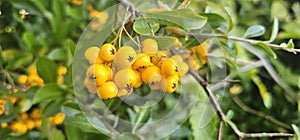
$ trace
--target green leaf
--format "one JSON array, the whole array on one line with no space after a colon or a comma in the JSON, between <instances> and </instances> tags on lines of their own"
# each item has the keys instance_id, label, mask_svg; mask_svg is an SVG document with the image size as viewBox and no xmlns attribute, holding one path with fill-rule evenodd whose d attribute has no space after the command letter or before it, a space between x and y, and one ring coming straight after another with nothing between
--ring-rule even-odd
<instances>
[{"instance_id":1,"label":"green leaf","mask_svg":"<svg viewBox=\"0 0 300 140\"><path fill-rule=\"evenodd\" d=\"M288 50L289 49L293 49L294 47L293 39L290 39L287 45Z\"/></svg>"},{"instance_id":2,"label":"green leaf","mask_svg":"<svg viewBox=\"0 0 300 140\"><path fill-rule=\"evenodd\" d=\"M300 138L300 130L299 126L297 126L294 124L291 125L295 133L295 140L299 140Z\"/></svg>"},{"instance_id":3,"label":"green leaf","mask_svg":"<svg viewBox=\"0 0 300 140\"><path fill-rule=\"evenodd\" d=\"M162 50L166 49L170 47L176 42L176 38L167 36L143 36L142 39L143 40L147 38L151 38L157 41L159 46L159 49Z\"/></svg>"},{"instance_id":4,"label":"green leaf","mask_svg":"<svg viewBox=\"0 0 300 140\"><path fill-rule=\"evenodd\" d=\"M145 35L152 35L156 32L157 32L159 28L159 24L154 20L149 18L137 18L134 23L133 26L134 31L138 33L138 34Z\"/></svg>"},{"instance_id":5,"label":"green leaf","mask_svg":"<svg viewBox=\"0 0 300 140\"><path fill-rule=\"evenodd\" d=\"M0 67L3 67L3 65L5 61L5 59L3 55L3 51L1 45L0 48Z\"/></svg>"},{"instance_id":6,"label":"green leaf","mask_svg":"<svg viewBox=\"0 0 300 140\"><path fill-rule=\"evenodd\" d=\"M51 140L65 140L64 136L61 130L59 130L55 127L51 127L49 133L51 134L48 135L48 139Z\"/></svg>"},{"instance_id":7,"label":"green leaf","mask_svg":"<svg viewBox=\"0 0 300 140\"><path fill-rule=\"evenodd\" d=\"M146 123L150 117L150 113L151 115L149 108L140 108L137 114L134 123L135 121L135 126L134 124L133 129L132 131L134 132L139 128L143 126L143 123Z\"/></svg>"},{"instance_id":8,"label":"green leaf","mask_svg":"<svg viewBox=\"0 0 300 140\"><path fill-rule=\"evenodd\" d=\"M82 114L78 114L78 115L67 117L65 121L64 122L65 125L76 126L78 127L85 132L101 133L100 132L100 131L95 128L91 123L89 123L85 116Z\"/></svg>"},{"instance_id":9,"label":"green leaf","mask_svg":"<svg viewBox=\"0 0 300 140\"><path fill-rule=\"evenodd\" d=\"M66 52L65 50L61 48L58 48L53 50L48 54L48 58L52 59L53 60L60 60L61 61L66 60L67 57Z\"/></svg>"},{"instance_id":10,"label":"green leaf","mask_svg":"<svg viewBox=\"0 0 300 140\"><path fill-rule=\"evenodd\" d=\"M35 41L35 39L33 33L32 33L28 31L24 33L23 32L22 39L25 43L27 47L27 49L31 52L35 53L35 51L33 45Z\"/></svg>"},{"instance_id":11,"label":"green leaf","mask_svg":"<svg viewBox=\"0 0 300 140\"><path fill-rule=\"evenodd\" d=\"M179 9L170 11L164 10L156 10L146 11L146 17L150 17L150 18L163 20L168 21L174 23L178 25L184 29L189 30L198 29L202 28L205 24L207 20L206 18L199 15L195 14L195 12L188 8L184 8L186 9Z\"/></svg>"},{"instance_id":12,"label":"green leaf","mask_svg":"<svg viewBox=\"0 0 300 140\"><path fill-rule=\"evenodd\" d=\"M57 65L51 60L45 57L42 57L37 60L36 65L38 73L42 78L45 82L46 83L56 83L57 79Z\"/></svg>"},{"instance_id":13,"label":"green leaf","mask_svg":"<svg viewBox=\"0 0 300 140\"><path fill-rule=\"evenodd\" d=\"M278 34L279 27L279 23L277 18L274 18L272 31L271 36L269 40L269 42L273 42L276 38Z\"/></svg>"},{"instance_id":14,"label":"green leaf","mask_svg":"<svg viewBox=\"0 0 300 140\"><path fill-rule=\"evenodd\" d=\"M233 23L230 12L231 10L227 7L226 6L224 10L227 17L227 21L228 25L227 33L231 31L233 27Z\"/></svg>"},{"instance_id":15,"label":"green leaf","mask_svg":"<svg viewBox=\"0 0 300 140\"><path fill-rule=\"evenodd\" d=\"M10 115L13 111L14 106L13 105L10 100L6 100L4 107L5 115Z\"/></svg>"},{"instance_id":16,"label":"green leaf","mask_svg":"<svg viewBox=\"0 0 300 140\"><path fill-rule=\"evenodd\" d=\"M124 133L122 133L118 138L117 136L116 140L141 140L141 138L136 135L131 133L126 132Z\"/></svg>"},{"instance_id":17,"label":"green leaf","mask_svg":"<svg viewBox=\"0 0 300 140\"><path fill-rule=\"evenodd\" d=\"M269 46L262 42L259 42L255 44L261 47L265 50L275 59L277 58L277 56L274 52Z\"/></svg>"},{"instance_id":18,"label":"green leaf","mask_svg":"<svg viewBox=\"0 0 300 140\"><path fill-rule=\"evenodd\" d=\"M257 37L263 35L265 32L265 28L263 26L259 25L255 25L250 27L249 27L244 34L244 38L248 38Z\"/></svg>"},{"instance_id":19,"label":"green leaf","mask_svg":"<svg viewBox=\"0 0 300 140\"><path fill-rule=\"evenodd\" d=\"M261 94L261 97L266 108L269 108L267 109L271 108L272 104L272 96L267 90L266 86L262 82L259 77L255 75L256 76L254 76L251 78L254 83L255 83L259 90L260 96Z\"/></svg>"},{"instance_id":20,"label":"green leaf","mask_svg":"<svg viewBox=\"0 0 300 140\"><path fill-rule=\"evenodd\" d=\"M227 21L221 16L217 14L211 13L200 13L200 15L207 18L207 24L211 26L213 28L217 28L221 26L225 26L227 25Z\"/></svg>"},{"instance_id":21,"label":"green leaf","mask_svg":"<svg viewBox=\"0 0 300 140\"><path fill-rule=\"evenodd\" d=\"M10 60L9 60L8 64L9 63L6 67L8 69L12 70L20 68L25 66L29 64L30 64L30 63L33 59L33 55L30 53L25 53L19 52L19 53L12 57L14 57L14 58Z\"/></svg>"},{"instance_id":22,"label":"green leaf","mask_svg":"<svg viewBox=\"0 0 300 140\"><path fill-rule=\"evenodd\" d=\"M48 84L44 86L39 89L35 95L33 101L34 105L36 103L42 102L46 100L52 100L60 98L63 96L63 91L58 85L54 84Z\"/></svg>"}]
</instances>

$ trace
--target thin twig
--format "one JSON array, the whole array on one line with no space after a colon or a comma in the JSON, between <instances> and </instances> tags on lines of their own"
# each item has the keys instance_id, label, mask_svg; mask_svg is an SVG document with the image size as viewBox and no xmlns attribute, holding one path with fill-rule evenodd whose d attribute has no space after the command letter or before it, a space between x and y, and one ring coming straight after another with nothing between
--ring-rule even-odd
<instances>
[{"instance_id":1,"label":"thin twig","mask_svg":"<svg viewBox=\"0 0 300 140\"><path fill-rule=\"evenodd\" d=\"M292 128L288 125L282 122L271 116L267 115L264 113L253 109L246 105L237 97L232 97L232 99L240 108L246 112L248 112L248 113L256 115L265 119L272 122L273 123L279 126L287 129L292 130Z\"/></svg>"},{"instance_id":2,"label":"thin twig","mask_svg":"<svg viewBox=\"0 0 300 140\"><path fill-rule=\"evenodd\" d=\"M200 37L217 38L221 38L233 40L237 41L244 42L251 44L256 44L260 42L261 42L270 47L275 49L279 49L283 50L297 54L298 53L300 53L300 49L289 49L284 46L282 46L275 44L271 44L271 43L258 40L251 39L247 39L239 37L232 36L223 34L212 34L200 33L197 33L193 34L189 34L189 36L194 37Z\"/></svg>"},{"instance_id":3,"label":"thin twig","mask_svg":"<svg viewBox=\"0 0 300 140\"><path fill-rule=\"evenodd\" d=\"M222 136L223 126L223 121L220 121L219 126L218 133L217 140L222 140Z\"/></svg>"}]
</instances>

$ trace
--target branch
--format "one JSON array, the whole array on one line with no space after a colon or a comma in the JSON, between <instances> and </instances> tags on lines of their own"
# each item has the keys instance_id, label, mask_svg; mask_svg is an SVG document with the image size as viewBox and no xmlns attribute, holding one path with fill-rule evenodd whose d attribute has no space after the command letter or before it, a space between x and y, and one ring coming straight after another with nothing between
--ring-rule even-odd
<instances>
[{"instance_id":1,"label":"branch","mask_svg":"<svg viewBox=\"0 0 300 140\"><path fill-rule=\"evenodd\" d=\"M245 133L240 131L233 123L228 123L231 121L227 120L227 119L223 111L222 110L220 105L217 100L215 96L210 89L209 90L208 83L197 73L199 72L193 71L190 67L188 73L192 75L196 80L202 86L208 97L213 106L217 113L218 117L219 118L221 122L223 122L227 123L230 128L231 129L232 129L235 134L236 135L241 139L247 137L276 137L280 136L284 137L289 137L294 136L294 134L286 133ZM177 54L177 50L172 47L170 49L173 54ZM222 135L218 134L218 138L220 138L220 136ZM221 129L222 128L219 128L219 134ZM221 127L222 127L221 123L220 126Z\"/></svg>"},{"instance_id":2,"label":"branch","mask_svg":"<svg viewBox=\"0 0 300 140\"><path fill-rule=\"evenodd\" d=\"M264 113L253 109L244 104L238 97L232 97L232 99L240 108L246 112L248 112L248 113L256 115L265 119L272 122L273 123L277 125L287 129L292 130L292 128L288 125L282 122L271 116L267 115Z\"/></svg>"},{"instance_id":3,"label":"branch","mask_svg":"<svg viewBox=\"0 0 300 140\"><path fill-rule=\"evenodd\" d=\"M298 53L300 53L300 49L289 49L284 46L282 46L275 44L271 44L271 43L258 40L248 39L243 38L239 37L231 36L223 34L214 34L198 33L193 34L195 33L191 34L189 34L189 36L194 37L208 37L213 38L211 37L219 38L228 39L237 41L244 42L251 44L256 44L260 42L261 42L270 47L275 49L279 49L283 50L297 54Z\"/></svg>"}]
</instances>

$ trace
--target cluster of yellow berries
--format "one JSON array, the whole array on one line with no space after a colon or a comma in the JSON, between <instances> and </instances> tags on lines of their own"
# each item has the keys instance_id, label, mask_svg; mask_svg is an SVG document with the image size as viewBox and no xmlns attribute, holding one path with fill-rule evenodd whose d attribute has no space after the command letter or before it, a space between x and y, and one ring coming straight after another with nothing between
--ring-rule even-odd
<instances>
[{"instance_id":1,"label":"cluster of yellow berries","mask_svg":"<svg viewBox=\"0 0 300 140\"><path fill-rule=\"evenodd\" d=\"M25 112L20 113L17 119L7 123L8 122L1 123L1 128L9 128L14 132L21 133L25 133L33 129L40 129L42 123L41 114L41 110L38 108L34 109L29 113ZM63 122L65 118L65 114L61 112L54 116L50 117L47 118L50 123L54 125L59 125Z\"/></svg>"},{"instance_id":2,"label":"cluster of yellow berries","mask_svg":"<svg viewBox=\"0 0 300 140\"><path fill-rule=\"evenodd\" d=\"M35 86L40 86L40 87L44 86L44 82L43 80L38 74L37 70L35 66L31 66L28 71L28 76L26 75L20 75L18 79L19 84L24 85L28 88ZM59 66L57 74L57 84L62 84L64 79L64 77L63 77L67 72L67 68L64 66Z\"/></svg>"},{"instance_id":3,"label":"cluster of yellow berries","mask_svg":"<svg viewBox=\"0 0 300 140\"><path fill-rule=\"evenodd\" d=\"M94 46L87 49L84 54L87 61L91 64L86 72L86 76L84 83L87 89L91 93L97 93L101 99L108 99L121 96L126 96L132 93L134 88L138 88L144 83L148 84L151 90L161 89L165 92L170 93L174 92L178 86L179 79L187 73L189 69L188 64L184 62L181 55L170 55L169 51L159 51L157 41L153 39L146 39L142 42L142 46L140 49L136 50L130 46L122 46L117 50L114 45L108 43L101 46L101 48Z\"/></svg>"}]
</instances>

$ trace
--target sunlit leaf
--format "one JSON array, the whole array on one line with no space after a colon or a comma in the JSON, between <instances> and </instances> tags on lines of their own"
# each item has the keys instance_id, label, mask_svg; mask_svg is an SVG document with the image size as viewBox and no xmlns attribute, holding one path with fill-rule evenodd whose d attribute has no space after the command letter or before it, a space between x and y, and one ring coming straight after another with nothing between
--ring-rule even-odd
<instances>
[{"instance_id":1,"label":"sunlit leaf","mask_svg":"<svg viewBox=\"0 0 300 140\"><path fill-rule=\"evenodd\" d=\"M279 23L277 18L274 18L272 31L271 36L269 41L271 42L275 40L277 36L279 28Z\"/></svg>"},{"instance_id":2,"label":"sunlit leaf","mask_svg":"<svg viewBox=\"0 0 300 140\"><path fill-rule=\"evenodd\" d=\"M147 17L155 19L159 19L168 21L174 23L187 30L198 29L202 28L205 24L207 20L206 18L196 14L195 12L188 8L184 9L179 9L170 11L164 10L155 10L147 11L145 12Z\"/></svg>"},{"instance_id":3,"label":"sunlit leaf","mask_svg":"<svg viewBox=\"0 0 300 140\"><path fill-rule=\"evenodd\" d=\"M133 27L134 31L138 33L138 34L145 35L151 35L158 31L159 27L159 25L155 20L147 18L137 18L134 22Z\"/></svg>"},{"instance_id":4,"label":"sunlit leaf","mask_svg":"<svg viewBox=\"0 0 300 140\"><path fill-rule=\"evenodd\" d=\"M41 76L45 83L55 83L57 79L57 65L51 60L45 57L42 57L38 59L36 63L37 71L40 76Z\"/></svg>"},{"instance_id":5,"label":"sunlit leaf","mask_svg":"<svg viewBox=\"0 0 300 140\"><path fill-rule=\"evenodd\" d=\"M295 133L295 140L299 140L300 138L300 130L299 126L297 126L294 124L291 125Z\"/></svg>"},{"instance_id":6,"label":"sunlit leaf","mask_svg":"<svg viewBox=\"0 0 300 140\"><path fill-rule=\"evenodd\" d=\"M244 38L248 38L257 37L263 35L265 32L265 28L263 26L259 25L255 25L250 27L249 27L244 34Z\"/></svg>"},{"instance_id":7,"label":"sunlit leaf","mask_svg":"<svg viewBox=\"0 0 300 140\"><path fill-rule=\"evenodd\" d=\"M288 50L289 49L293 49L294 47L293 39L290 39L287 45Z\"/></svg>"},{"instance_id":8,"label":"sunlit leaf","mask_svg":"<svg viewBox=\"0 0 300 140\"><path fill-rule=\"evenodd\" d=\"M275 59L277 58L277 56L274 52L269 46L262 42L257 42L259 43L255 44L261 47L265 50Z\"/></svg>"},{"instance_id":9,"label":"sunlit leaf","mask_svg":"<svg viewBox=\"0 0 300 140\"><path fill-rule=\"evenodd\" d=\"M58 85L54 84L49 84L45 85L46 86L40 88L35 95L33 101L34 104L40 102L42 102L46 100L51 100L61 98L63 95L63 91Z\"/></svg>"},{"instance_id":10,"label":"sunlit leaf","mask_svg":"<svg viewBox=\"0 0 300 140\"><path fill-rule=\"evenodd\" d=\"M227 17L227 21L228 25L227 33L231 31L233 27L233 22L231 16L231 14L229 13L231 13L229 8L227 7L226 6L224 10Z\"/></svg>"},{"instance_id":11,"label":"sunlit leaf","mask_svg":"<svg viewBox=\"0 0 300 140\"><path fill-rule=\"evenodd\" d=\"M67 54L66 56L66 51L65 50L61 48L56 48L58 49L54 49L48 54L48 58L52 59L53 60L60 60L63 61L61 60L66 60Z\"/></svg>"},{"instance_id":12,"label":"sunlit leaf","mask_svg":"<svg viewBox=\"0 0 300 140\"><path fill-rule=\"evenodd\" d=\"M251 78L254 83L255 83L259 90L259 92L263 101L264 104L266 108L269 108L267 109L271 108L272 104L272 95L268 92L266 87L263 82L262 82L258 76L254 76Z\"/></svg>"},{"instance_id":13,"label":"sunlit leaf","mask_svg":"<svg viewBox=\"0 0 300 140\"><path fill-rule=\"evenodd\" d=\"M221 16L217 14L211 13L201 13L200 15L204 17L207 17L207 24L211 26L213 28L217 28L221 26L225 26L227 25L227 21Z\"/></svg>"}]
</instances>

